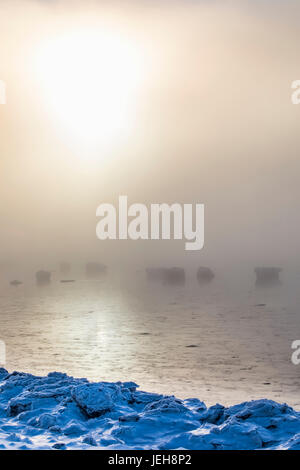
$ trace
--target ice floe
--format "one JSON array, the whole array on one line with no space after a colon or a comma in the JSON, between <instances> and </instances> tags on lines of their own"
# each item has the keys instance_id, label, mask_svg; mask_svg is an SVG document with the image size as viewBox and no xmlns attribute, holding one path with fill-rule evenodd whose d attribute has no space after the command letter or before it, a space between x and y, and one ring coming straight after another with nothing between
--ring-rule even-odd
<instances>
[{"instance_id":1,"label":"ice floe","mask_svg":"<svg viewBox=\"0 0 300 470\"><path fill-rule=\"evenodd\" d=\"M281 404L266 399L251 401L228 407L217 404L209 408L197 398L182 400L175 397L138 391L138 385L133 382L121 382L111 383L105 382L91 383L86 379L73 378L58 372L49 373L45 378L18 372L9 373L4 369L0 369L0 449L93 449L97 448L120 449L300 449L300 413L285 404Z\"/></svg>"}]
</instances>

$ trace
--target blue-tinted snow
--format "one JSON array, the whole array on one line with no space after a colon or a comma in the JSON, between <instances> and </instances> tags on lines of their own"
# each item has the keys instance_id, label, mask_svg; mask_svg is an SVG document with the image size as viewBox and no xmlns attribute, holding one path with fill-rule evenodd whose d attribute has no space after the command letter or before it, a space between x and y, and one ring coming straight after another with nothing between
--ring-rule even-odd
<instances>
[{"instance_id":1,"label":"blue-tinted snow","mask_svg":"<svg viewBox=\"0 0 300 470\"><path fill-rule=\"evenodd\" d=\"M219 404L207 408L203 402L196 398L181 400L176 397L138 391L138 386L134 382L112 383L105 382L91 383L84 379L76 379L65 374L54 372L45 377L39 377L24 373L14 372L10 374L4 369L0 369L0 449L93 449L98 448L123 449L300 449L300 414L285 404L281 404L265 399L241 403L227 408Z\"/></svg>"}]
</instances>

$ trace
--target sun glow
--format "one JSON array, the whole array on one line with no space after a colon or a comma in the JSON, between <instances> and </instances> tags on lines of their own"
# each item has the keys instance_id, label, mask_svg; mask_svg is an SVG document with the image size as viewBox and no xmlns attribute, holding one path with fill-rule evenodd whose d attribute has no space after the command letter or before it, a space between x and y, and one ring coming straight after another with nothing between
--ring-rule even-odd
<instances>
[{"instance_id":1,"label":"sun glow","mask_svg":"<svg viewBox=\"0 0 300 470\"><path fill-rule=\"evenodd\" d=\"M136 43L132 42L128 39L109 32L83 32L67 34L45 42L39 49L36 62L36 69L39 84L42 88L48 109L52 112L53 117L64 133L69 135L74 143L82 143L87 146L104 144L108 145L115 140L129 135L134 125L138 101L139 92L144 72L142 56Z\"/></svg>"}]
</instances>

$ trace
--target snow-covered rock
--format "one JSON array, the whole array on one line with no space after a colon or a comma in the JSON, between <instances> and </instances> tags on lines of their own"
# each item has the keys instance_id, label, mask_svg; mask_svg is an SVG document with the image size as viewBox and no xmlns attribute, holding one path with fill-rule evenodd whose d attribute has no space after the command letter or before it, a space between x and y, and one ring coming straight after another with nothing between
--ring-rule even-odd
<instances>
[{"instance_id":1,"label":"snow-covered rock","mask_svg":"<svg viewBox=\"0 0 300 470\"><path fill-rule=\"evenodd\" d=\"M228 407L217 404L208 408L197 398L181 400L173 396L166 396L137 390L138 386L133 382L105 382L91 383L84 379L76 379L65 374L54 372L45 377L38 377L30 374L14 372L9 373L1 367L0 372L0 449L76 449L99 448L122 449L293 449L300 449L300 413L285 404L281 404L266 399L251 401Z\"/></svg>"}]
</instances>

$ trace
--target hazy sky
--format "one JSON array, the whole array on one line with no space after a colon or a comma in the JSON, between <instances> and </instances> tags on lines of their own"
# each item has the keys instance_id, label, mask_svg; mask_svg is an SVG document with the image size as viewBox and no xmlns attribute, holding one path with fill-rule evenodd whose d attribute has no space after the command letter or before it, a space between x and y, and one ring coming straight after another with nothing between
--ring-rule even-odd
<instances>
[{"instance_id":1,"label":"hazy sky","mask_svg":"<svg viewBox=\"0 0 300 470\"><path fill-rule=\"evenodd\" d=\"M0 173L1 259L56 258L87 259L93 256L106 262L131 259L156 262L204 264L298 264L299 236L300 106L291 105L291 82L300 78L299 54L300 50L300 6L298 1L131 1L113 2L60 0L54 1L0 0L0 78L7 83L7 105L0 105ZM132 203L179 202L204 203L206 208L205 247L202 252L185 253L183 242L100 242L95 235L97 206L103 202L115 203L120 194L126 194ZM88 135L81 139L75 127L77 108L56 107L57 115L53 111L56 88L47 93L42 78L54 68L53 84L60 74L76 88L76 67L74 83L64 71L75 66L89 74L85 58L91 56L101 77L101 67L107 70L113 56L114 84L109 91L105 109L101 109L99 127L112 127L111 136L91 146ZM97 44L84 54L85 43L75 42L73 50L68 52L60 38L79 33L79 38L97 30L110 38L107 44L111 54L98 53ZM119 83L127 98L121 123L125 130L114 129L114 97L118 96ZM81 100L74 89L74 102Z\"/></svg>"}]
</instances>

